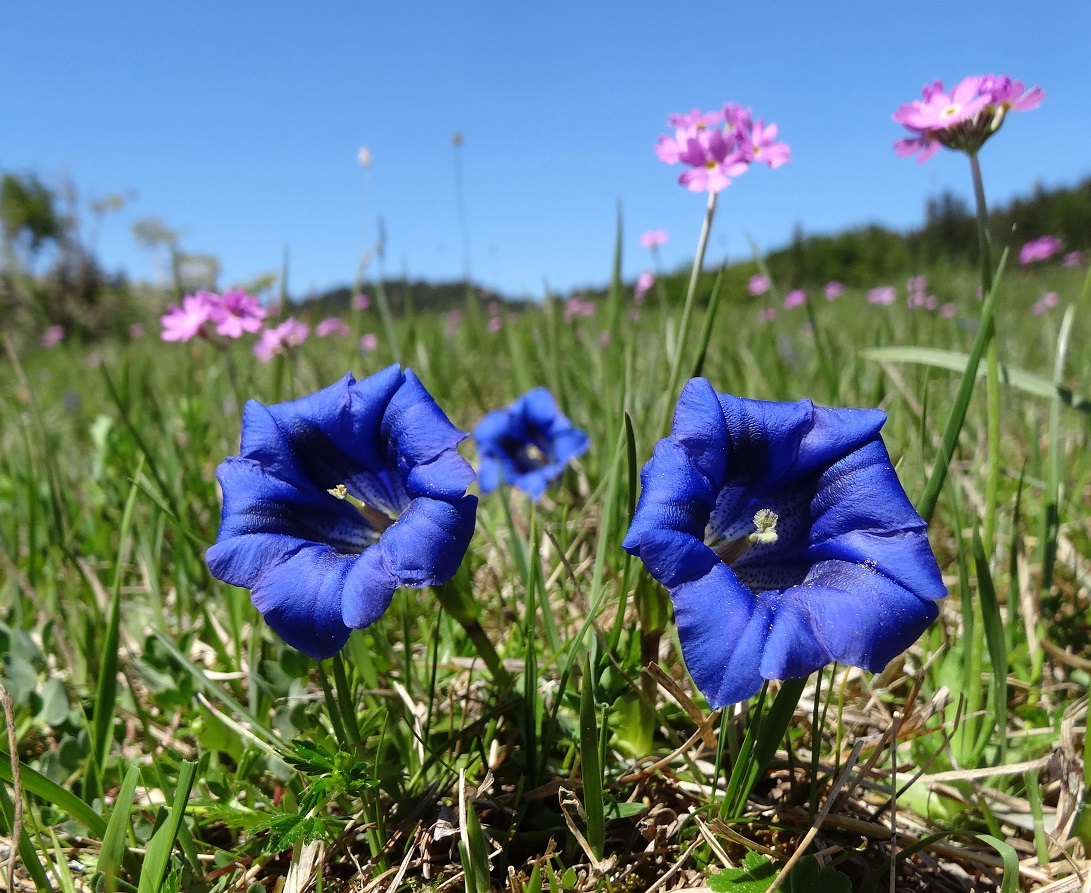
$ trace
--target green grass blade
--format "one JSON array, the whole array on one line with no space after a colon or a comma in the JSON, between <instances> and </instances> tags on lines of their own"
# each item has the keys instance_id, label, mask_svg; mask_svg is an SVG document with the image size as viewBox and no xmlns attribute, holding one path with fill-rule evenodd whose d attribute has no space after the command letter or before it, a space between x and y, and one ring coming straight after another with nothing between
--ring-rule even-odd
<instances>
[{"instance_id":1,"label":"green grass blade","mask_svg":"<svg viewBox=\"0 0 1091 893\"><path fill-rule=\"evenodd\" d=\"M976 834L977 839L992 846L1001 857L1004 867L1004 872L1000 887L999 893L1018 893L1019 888L1019 861L1017 852L1011 845L989 834Z\"/></svg>"},{"instance_id":2,"label":"green grass blade","mask_svg":"<svg viewBox=\"0 0 1091 893\"><path fill-rule=\"evenodd\" d=\"M993 287L985 297L979 326L954 403L946 421L939 451L918 510L925 521L930 522L934 514L968 410L981 360L987 346L993 336L993 315L998 289L1008 252L1005 250Z\"/></svg>"},{"instance_id":3,"label":"green grass blade","mask_svg":"<svg viewBox=\"0 0 1091 893\"><path fill-rule=\"evenodd\" d=\"M126 846L126 838L130 824L130 815L136 788L140 775L138 767L134 765L129 768L124 778L113 807L105 835L103 837L97 867L104 875L104 890L108 893L114 893L118 888L118 876Z\"/></svg>"},{"instance_id":4,"label":"green grass blade","mask_svg":"<svg viewBox=\"0 0 1091 893\"><path fill-rule=\"evenodd\" d=\"M1060 390L1074 317L1074 307L1070 305L1066 310L1058 334L1053 379L1055 390L1050 404L1049 421L1049 436L1046 497L1042 512L1039 551L1042 569L1041 578L1042 593L1048 593L1051 589L1056 558L1059 529L1059 507L1062 466L1060 457L1061 439L1060 429L1061 417L1060 409L1062 401Z\"/></svg>"},{"instance_id":5,"label":"green grass blade","mask_svg":"<svg viewBox=\"0 0 1091 893\"><path fill-rule=\"evenodd\" d=\"M692 371L691 377L701 377L704 367L708 346L719 307L725 270L721 268L714 282L711 294L705 312L704 320L697 347L697 355Z\"/></svg>"},{"instance_id":6,"label":"green grass blade","mask_svg":"<svg viewBox=\"0 0 1091 893\"><path fill-rule=\"evenodd\" d=\"M104 639L101 644L102 651L99 667L92 721L95 756L95 770L93 776L89 773L90 786L97 794L101 794L101 780L110 751L118 687L120 623L121 609L121 586L137 494L141 491L138 483L145 461L141 458L125 505L121 521L110 611Z\"/></svg>"},{"instance_id":7,"label":"green grass blade","mask_svg":"<svg viewBox=\"0 0 1091 893\"><path fill-rule=\"evenodd\" d=\"M999 764L1004 762L1007 746L1006 722L1007 708L1007 645L1004 625L987 558L978 530L975 525L973 536L973 551L985 638L992 665L993 715L998 734ZM983 735L992 731L986 726Z\"/></svg>"},{"instance_id":8,"label":"green grass blade","mask_svg":"<svg viewBox=\"0 0 1091 893\"><path fill-rule=\"evenodd\" d=\"M470 803L466 799L466 786L464 772L460 770L459 785L459 802L460 832L459 851L465 876L465 893L490 893L491 887L487 845L478 818Z\"/></svg>"},{"instance_id":9,"label":"green grass blade","mask_svg":"<svg viewBox=\"0 0 1091 893\"><path fill-rule=\"evenodd\" d=\"M595 856L599 859L603 858L605 839L605 811L603 799L603 776L599 756L599 734L596 713L593 672L589 657L584 661L580 706L580 757L588 842Z\"/></svg>"},{"instance_id":10,"label":"green grass blade","mask_svg":"<svg viewBox=\"0 0 1091 893\"><path fill-rule=\"evenodd\" d=\"M860 356L872 361L923 365L964 374L973 356L957 351L931 347L901 346L869 348L860 351ZM1056 380L1034 374L1020 368L1001 363L999 367L1000 381L1033 396L1053 400L1085 414L1091 414L1091 399L1073 391ZM979 364L976 375L979 379L985 376L987 370Z\"/></svg>"},{"instance_id":11,"label":"green grass blade","mask_svg":"<svg viewBox=\"0 0 1091 893\"><path fill-rule=\"evenodd\" d=\"M106 820L75 794L57 784L24 763L20 762L20 777L24 789L64 812L84 826L96 837L100 838L105 835L107 828ZM0 780L13 785L10 756L6 752L0 751Z\"/></svg>"},{"instance_id":12,"label":"green grass blade","mask_svg":"<svg viewBox=\"0 0 1091 893\"><path fill-rule=\"evenodd\" d=\"M30 839L25 823L26 814L24 811L24 823L18 842L19 858L38 891L51 891L52 887L38 857L37 853ZM14 819L15 805L5 788L0 785L0 831L9 836L14 831ZM7 880L6 872L7 862L6 857L0 869L5 872L3 880Z\"/></svg>"},{"instance_id":13,"label":"green grass blade","mask_svg":"<svg viewBox=\"0 0 1091 893\"><path fill-rule=\"evenodd\" d=\"M189 796L196 774L197 764L189 761L182 761L173 803L166 820L154 834L148 844L139 882L138 893L159 893L169 866L171 854L181 825L183 821Z\"/></svg>"}]
</instances>

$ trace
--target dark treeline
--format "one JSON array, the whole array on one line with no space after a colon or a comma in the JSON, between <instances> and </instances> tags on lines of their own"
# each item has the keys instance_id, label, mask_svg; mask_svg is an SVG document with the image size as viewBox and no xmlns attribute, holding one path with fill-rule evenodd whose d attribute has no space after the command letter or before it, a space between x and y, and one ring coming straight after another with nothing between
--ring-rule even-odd
<instances>
[{"instance_id":1,"label":"dark treeline","mask_svg":"<svg viewBox=\"0 0 1091 893\"><path fill-rule=\"evenodd\" d=\"M783 287L808 287L834 280L853 286L866 287L942 265L956 266L977 264L977 227L975 210L969 203L948 191L926 202L924 225L905 234L873 224L832 235L805 236L798 226L790 245L769 255L765 260L775 280ZM1076 186L1047 190L1037 186L1029 197L1018 198L989 212L989 229L994 246L1011 246L1015 253L1024 242L1047 234L1062 238L1066 251L1091 248L1091 177ZM753 263L740 264L752 272Z\"/></svg>"}]
</instances>

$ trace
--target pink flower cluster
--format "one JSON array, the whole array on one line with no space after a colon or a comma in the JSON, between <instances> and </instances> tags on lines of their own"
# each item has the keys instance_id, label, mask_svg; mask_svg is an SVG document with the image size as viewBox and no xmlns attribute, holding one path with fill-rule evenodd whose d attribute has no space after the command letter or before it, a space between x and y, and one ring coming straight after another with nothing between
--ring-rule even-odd
<instances>
[{"instance_id":1,"label":"pink flower cluster","mask_svg":"<svg viewBox=\"0 0 1091 893\"><path fill-rule=\"evenodd\" d=\"M1060 253L1064 245L1060 238L1050 235L1045 235L1027 242L1022 246L1019 256L1020 264L1025 266L1035 262L1048 260Z\"/></svg>"},{"instance_id":2,"label":"pink flower cluster","mask_svg":"<svg viewBox=\"0 0 1091 893\"><path fill-rule=\"evenodd\" d=\"M161 340L186 342L196 336L211 338L213 326L217 335L237 340L244 332L255 333L261 329L266 312L260 305L257 298L247 294L242 288L226 291L222 296L211 292L199 291L195 294L185 296L181 306L171 305L166 314L161 317L162 331Z\"/></svg>"},{"instance_id":3,"label":"pink flower cluster","mask_svg":"<svg viewBox=\"0 0 1091 893\"><path fill-rule=\"evenodd\" d=\"M867 296L867 301L872 304L884 306L894 304L897 298L897 294L896 289L892 286L880 286L869 290Z\"/></svg>"},{"instance_id":4,"label":"pink flower cluster","mask_svg":"<svg viewBox=\"0 0 1091 893\"><path fill-rule=\"evenodd\" d=\"M666 230L660 229L653 229L643 233L640 238L640 243L643 248L653 251L667 243L668 239L668 234Z\"/></svg>"},{"instance_id":5,"label":"pink flower cluster","mask_svg":"<svg viewBox=\"0 0 1091 893\"><path fill-rule=\"evenodd\" d=\"M634 302L638 305L643 304L647 293L653 287L656 280L655 274L649 270L644 270L638 277L634 286Z\"/></svg>"},{"instance_id":6,"label":"pink flower cluster","mask_svg":"<svg viewBox=\"0 0 1091 893\"><path fill-rule=\"evenodd\" d=\"M286 354L303 343L309 335L310 329L308 325L289 317L277 326L263 331L259 340L254 347L254 354L262 363L269 363L275 355Z\"/></svg>"},{"instance_id":7,"label":"pink flower cluster","mask_svg":"<svg viewBox=\"0 0 1091 893\"><path fill-rule=\"evenodd\" d=\"M577 317L594 317L596 310L594 303L584 300L578 295L572 297L566 301L564 311L564 322L570 324Z\"/></svg>"},{"instance_id":8,"label":"pink flower cluster","mask_svg":"<svg viewBox=\"0 0 1091 893\"><path fill-rule=\"evenodd\" d=\"M1050 292L1045 294L1035 302L1032 308L1033 315L1038 316L1042 315L1049 309L1056 307L1059 301L1058 293L1054 292Z\"/></svg>"},{"instance_id":9,"label":"pink flower cluster","mask_svg":"<svg viewBox=\"0 0 1091 893\"><path fill-rule=\"evenodd\" d=\"M792 309L803 305L807 300L807 293L801 289L797 289L788 293L785 297L783 303L784 309Z\"/></svg>"},{"instance_id":10,"label":"pink flower cluster","mask_svg":"<svg viewBox=\"0 0 1091 893\"><path fill-rule=\"evenodd\" d=\"M786 143L776 141L777 124L765 125L761 119L753 120L751 110L734 103L726 103L722 110L703 112L697 109L683 115L671 114L667 123L674 128L674 136L661 135L654 149L658 157L667 164L683 163L688 167L679 177L678 182L695 192L718 193L728 186L732 179L744 173L752 162L761 162L774 169L790 160L790 149Z\"/></svg>"},{"instance_id":11,"label":"pink flower cluster","mask_svg":"<svg viewBox=\"0 0 1091 893\"><path fill-rule=\"evenodd\" d=\"M751 296L759 296L770 290L770 281L766 276L759 274L752 275L748 282L748 290Z\"/></svg>"},{"instance_id":12,"label":"pink flower cluster","mask_svg":"<svg viewBox=\"0 0 1091 893\"><path fill-rule=\"evenodd\" d=\"M351 333L350 327L344 321L337 317L330 317L322 320L315 326L315 334L319 337L327 337L333 335L344 337Z\"/></svg>"},{"instance_id":13,"label":"pink flower cluster","mask_svg":"<svg viewBox=\"0 0 1091 893\"><path fill-rule=\"evenodd\" d=\"M924 275L912 277L907 281L907 303L910 308L924 308L930 310L936 310L938 306L938 298L934 295L927 294L927 280Z\"/></svg>"},{"instance_id":14,"label":"pink flower cluster","mask_svg":"<svg viewBox=\"0 0 1091 893\"><path fill-rule=\"evenodd\" d=\"M938 152L941 146L973 154L999 129L1009 111L1024 111L1036 108L1045 96L1040 86L1027 90L1022 82L991 75L965 77L950 93L946 92L941 81L937 80L923 88L922 98L901 106L893 115L894 120L907 128L913 135L895 142L894 148L900 158L919 153L918 162L924 162Z\"/></svg>"},{"instance_id":15,"label":"pink flower cluster","mask_svg":"<svg viewBox=\"0 0 1091 893\"><path fill-rule=\"evenodd\" d=\"M824 289L824 295L827 301L832 301L836 300L844 294L845 288L841 282L834 280L827 283Z\"/></svg>"}]
</instances>

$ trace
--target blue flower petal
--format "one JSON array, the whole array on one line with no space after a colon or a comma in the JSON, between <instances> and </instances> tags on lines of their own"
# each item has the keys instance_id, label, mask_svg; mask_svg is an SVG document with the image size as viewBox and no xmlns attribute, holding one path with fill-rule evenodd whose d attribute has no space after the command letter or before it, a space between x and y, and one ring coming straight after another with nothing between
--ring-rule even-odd
<instances>
[{"instance_id":1,"label":"blue flower petal","mask_svg":"<svg viewBox=\"0 0 1091 893\"><path fill-rule=\"evenodd\" d=\"M403 585L418 587L435 584L450 578L458 569L473 533L478 499L473 496L465 496L453 503L423 498L415 499L400 519L384 533L379 544L387 565Z\"/></svg>"},{"instance_id":2,"label":"blue flower petal","mask_svg":"<svg viewBox=\"0 0 1091 893\"><path fill-rule=\"evenodd\" d=\"M356 560L356 556L346 556L329 547L309 545L293 553L285 560L267 568L252 590L251 599L267 623L284 641L313 658L321 660L331 656L343 647L351 631L342 621L341 596L345 579Z\"/></svg>"}]
</instances>

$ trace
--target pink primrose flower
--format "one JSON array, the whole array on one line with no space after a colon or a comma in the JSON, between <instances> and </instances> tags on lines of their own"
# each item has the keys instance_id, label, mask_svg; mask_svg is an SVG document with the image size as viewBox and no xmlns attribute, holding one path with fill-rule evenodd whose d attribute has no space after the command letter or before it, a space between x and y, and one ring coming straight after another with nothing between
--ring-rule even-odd
<instances>
[{"instance_id":1,"label":"pink primrose flower","mask_svg":"<svg viewBox=\"0 0 1091 893\"><path fill-rule=\"evenodd\" d=\"M778 128L776 124L766 125L759 119L753 123L749 130L743 131L747 137L747 144L744 150L748 161L757 161L765 164L772 169L780 166L790 160L790 147L786 144L775 140Z\"/></svg>"},{"instance_id":2,"label":"pink primrose flower","mask_svg":"<svg viewBox=\"0 0 1091 893\"><path fill-rule=\"evenodd\" d=\"M459 310L454 309L447 312L445 316L445 323L444 325L445 337L449 339L454 338L459 332L461 320L461 314Z\"/></svg>"},{"instance_id":3,"label":"pink primrose flower","mask_svg":"<svg viewBox=\"0 0 1091 893\"><path fill-rule=\"evenodd\" d=\"M1046 310L1056 307L1059 301L1058 296L1056 292L1050 292L1045 294L1035 302L1032 308L1032 313L1037 316L1044 314Z\"/></svg>"},{"instance_id":4,"label":"pink primrose flower","mask_svg":"<svg viewBox=\"0 0 1091 893\"><path fill-rule=\"evenodd\" d=\"M330 317L322 320L315 326L315 333L317 337L326 337L331 335L346 336L350 334L350 328L344 321L337 317Z\"/></svg>"},{"instance_id":5,"label":"pink primrose flower","mask_svg":"<svg viewBox=\"0 0 1091 893\"><path fill-rule=\"evenodd\" d=\"M54 347L63 341L66 333L65 327L59 324L55 324L47 328L43 333L41 337L41 343L44 348L50 348Z\"/></svg>"},{"instance_id":6,"label":"pink primrose flower","mask_svg":"<svg viewBox=\"0 0 1091 893\"><path fill-rule=\"evenodd\" d=\"M492 333L498 333L502 327L502 318L499 316L491 316L488 321L488 330Z\"/></svg>"},{"instance_id":7,"label":"pink primrose flower","mask_svg":"<svg viewBox=\"0 0 1091 893\"><path fill-rule=\"evenodd\" d=\"M650 250L654 250L666 244L668 240L668 234L666 230L662 229L652 229L643 233L640 238L640 243L643 248Z\"/></svg>"},{"instance_id":8,"label":"pink primrose flower","mask_svg":"<svg viewBox=\"0 0 1091 893\"><path fill-rule=\"evenodd\" d=\"M195 295L188 295L183 298L182 306L171 305L167 313L160 318L162 326L161 340L172 342L176 341L187 342L196 336L208 337L209 333L207 325L211 318L213 299L218 299L217 295L199 290Z\"/></svg>"},{"instance_id":9,"label":"pink primrose flower","mask_svg":"<svg viewBox=\"0 0 1091 893\"><path fill-rule=\"evenodd\" d=\"M724 122L725 118L723 111L703 112L699 109L695 108L688 113L682 114L675 113L668 115L667 124L677 129L704 129L715 126Z\"/></svg>"},{"instance_id":10,"label":"pink primrose flower","mask_svg":"<svg viewBox=\"0 0 1091 893\"><path fill-rule=\"evenodd\" d=\"M953 318L956 314L956 304L949 302L942 305L940 312L941 317L946 318Z\"/></svg>"},{"instance_id":11,"label":"pink primrose flower","mask_svg":"<svg viewBox=\"0 0 1091 893\"><path fill-rule=\"evenodd\" d=\"M360 342L360 350L363 352L367 352L374 351L378 346L378 339L375 333L368 332L363 335Z\"/></svg>"},{"instance_id":12,"label":"pink primrose flower","mask_svg":"<svg viewBox=\"0 0 1091 893\"><path fill-rule=\"evenodd\" d=\"M783 303L784 309L790 309L801 306L807 301L807 295L805 291L800 289L796 289L788 293L785 297Z\"/></svg>"},{"instance_id":13,"label":"pink primrose flower","mask_svg":"<svg viewBox=\"0 0 1091 893\"><path fill-rule=\"evenodd\" d=\"M564 315L564 322L571 323L575 317L591 317L595 315L596 309L594 303L582 300L578 295L568 299L565 304Z\"/></svg>"},{"instance_id":14,"label":"pink primrose flower","mask_svg":"<svg viewBox=\"0 0 1091 893\"><path fill-rule=\"evenodd\" d=\"M830 281L825 285L824 293L826 300L831 301L835 300L844 294L845 287L840 281Z\"/></svg>"},{"instance_id":15,"label":"pink primrose flower","mask_svg":"<svg viewBox=\"0 0 1091 893\"><path fill-rule=\"evenodd\" d=\"M234 339L241 337L244 332L253 333L261 329L266 312L261 306L257 298L250 295L243 289L232 289L219 296L207 293L210 305L209 318L215 325L217 334Z\"/></svg>"},{"instance_id":16,"label":"pink primrose flower","mask_svg":"<svg viewBox=\"0 0 1091 893\"><path fill-rule=\"evenodd\" d=\"M732 179L747 171L748 165L743 152L733 141L729 141L721 130L705 130L695 132L688 137L684 148L679 154L679 159L690 168L679 175L678 182L694 192L718 193L730 185Z\"/></svg>"},{"instance_id":17,"label":"pink primrose flower","mask_svg":"<svg viewBox=\"0 0 1091 893\"><path fill-rule=\"evenodd\" d=\"M1067 268L1076 268L1081 266L1083 262L1083 254L1079 251L1072 251L1065 255L1062 261L1062 265Z\"/></svg>"},{"instance_id":18,"label":"pink primrose flower","mask_svg":"<svg viewBox=\"0 0 1091 893\"><path fill-rule=\"evenodd\" d=\"M896 289L892 286L881 286L869 290L867 297L868 302L877 305L890 305L896 302L897 296Z\"/></svg>"},{"instance_id":19,"label":"pink primrose flower","mask_svg":"<svg viewBox=\"0 0 1091 893\"><path fill-rule=\"evenodd\" d=\"M309 325L289 317L273 329L266 329L262 332L259 340L254 347L254 355L263 363L270 362L275 355L287 353L301 345L309 335Z\"/></svg>"},{"instance_id":20,"label":"pink primrose flower","mask_svg":"<svg viewBox=\"0 0 1091 893\"><path fill-rule=\"evenodd\" d=\"M648 270L644 270L638 277L634 286L634 301L638 304L642 304L648 291L652 288L656 280L655 274Z\"/></svg>"},{"instance_id":21,"label":"pink primrose flower","mask_svg":"<svg viewBox=\"0 0 1091 893\"><path fill-rule=\"evenodd\" d=\"M1064 243L1057 236L1045 235L1025 243L1020 250L1019 259L1021 264L1025 266L1035 262L1048 260L1061 252Z\"/></svg>"},{"instance_id":22,"label":"pink primrose flower","mask_svg":"<svg viewBox=\"0 0 1091 893\"><path fill-rule=\"evenodd\" d=\"M759 274L752 275L748 282L748 291L753 296L758 296L767 292L770 287L770 282L767 276Z\"/></svg>"},{"instance_id":23,"label":"pink primrose flower","mask_svg":"<svg viewBox=\"0 0 1091 893\"><path fill-rule=\"evenodd\" d=\"M998 131L1009 111L1026 111L1037 107L1045 96L1039 86L1027 91L1022 82L1012 81L1009 77L990 75L965 77L949 94L938 80L922 89L922 98L900 106L892 117L911 132L911 136L899 140L893 145L897 154L902 158L919 153L917 162L922 162L933 156L941 146L974 155L988 139Z\"/></svg>"},{"instance_id":24,"label":"pink primrose flower","mask_svg":"<svg viewBox=\"0 0 1091 893\"><path fill-rule=\"evenodd\" d=\"M353 308L357 310L364 311L370 307L370 299L368 295L363 293L361 293L354 296L353 301Z\"/></svg>"}]
</instances>

